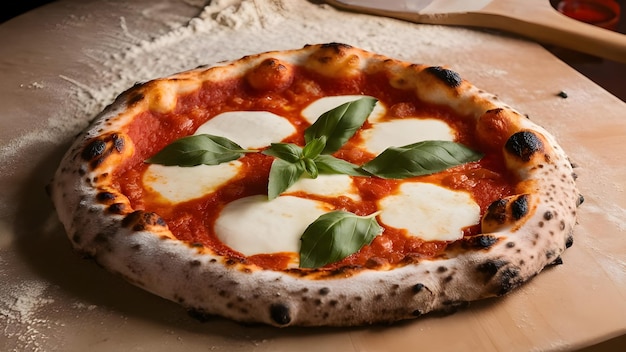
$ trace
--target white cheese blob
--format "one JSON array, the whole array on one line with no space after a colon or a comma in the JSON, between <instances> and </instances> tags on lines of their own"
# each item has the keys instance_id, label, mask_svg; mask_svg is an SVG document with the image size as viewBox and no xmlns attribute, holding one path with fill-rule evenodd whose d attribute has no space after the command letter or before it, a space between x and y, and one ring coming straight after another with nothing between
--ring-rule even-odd
<instances>
[{"instance_id":1,"label":"white cheese blob","mask_svg":"<svg viewBox=\"0 0 626 352\"><path fill-rule=\"evenodd\" d=\"M365 97L361 95L343 95L341 96L332 96L320 98L312 103L302 110L301 114L309 123L313 124L322 114L343 104ZM376 120L383 116L387 112L380 102L377 102L369 116L368 119L372 121Z\"/></svg>"},{"instance_id":2,"label":"white cheese blob","mask_svg":"<svg viewBox=\"0 0 626 352\"><path fill-rule=\"evenodd\" d=\"M270 201L264 195L257 195L243 198L227 204L219 215L215 225L215 232L220 241L231 248L247 256L258 254L266 254L284 252L300 252L300 238L308 226L323 214L332 210L330 205L318 201L291 196L280 196Z\"/></svg>"},{"instance_id":3,"label":"white cheese blob","mask_svg":"<svg viewBox=\"0 0 626 352\"><path fill-rule=\"evenodd\" d=\"M220 114L214 117L202 125L196 130L195 134L210 134L228 138L244 148L261 148L281 141L296 132L295 127L285 118L267 111L234 111Z\"/></svg>"},{"instance_id":4,"label":"white cheese blob","mask_svg":"<svg viewBox=\"0 0 626 352\"><path fill-rule=\"evenodd\" d=\"M301 177L298 181L288 188L285 193L299 192L300 191L305 193L329 197L334 197L345 196L355 200L360 200L360 197L351 177L347 175L332 175L320 174L317 178L313 179L305 176Z\"/></svg>"},{"instance_id":5,"label":"white cheese blob","mask_svg":"<svg viewBox=\"0 0 626 352\"><path fill-rule=\"evenodd\" d=\"M214 165L200 165L192 167L164 166L155 164L151 164L143 175L143 186L148 190L157 193L170 202L177 203L191 200L202 197L215 191L232 179L237 176L242 164L238 161ZM210 134L225 137L235 142L243 148L261 148L283 140L296 132L294 126L286 119L278 115L264 111L235 111L220 114L203 124L196 130L195 134Z\"/></svg>"},{"instance_id":6,"label":"white cheese blob","mask_svg":"<svg viewBox=\"0 0 626 352\"><path fill-rule=\"evenodd\" d=\"M380 215L381 221L386 225L401 229L406 229L409 235L418 237L426 241L453 241L463 238L462 228L473 225L478 224L480 220L480 207L472 198L470 194L464 191L453 191L430 183L408 182L401 185L399 194L391 195L380 200L378 205L382 211Z\"/></svg>"},{"instance_id":7,"label":"white cheese blob","mask_svg":"<svg viewBox=\"0 0 626 352\"><path fill-rule=\"evenodd\" d=\"M398 147L415 143L427 140L440 140L453 141L455 138L455 134L452 128L446 123L440 120L434 119L410 118L402 118L373 124L371 128L362 131L361 135L364 140L364 148L373 154L378 155L389 147Z\"/></svg>"},{"instance_id":8,"label":"white cheese blob","mask_svg":"<svg viewBox=\"0 0 626 352\"><path fill-rule=\"evenodd\" d=\"M143 179L144 187L151 192L156 192L168 201L174 203L178 203L195 199L211 193L215 191L237 175L242 164L239 160L217 165L200 165L191 167L166 166L155 164L150 165L144 174Z\"/></svg>"}]
</instances>

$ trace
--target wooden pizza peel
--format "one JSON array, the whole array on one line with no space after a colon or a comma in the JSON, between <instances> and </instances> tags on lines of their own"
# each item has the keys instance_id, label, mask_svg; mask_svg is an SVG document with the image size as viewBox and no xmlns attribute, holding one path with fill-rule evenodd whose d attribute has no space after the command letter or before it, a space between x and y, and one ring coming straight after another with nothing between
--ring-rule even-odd
<instances>
[{"instance_id":1,"label":"wooden pizza peel","mask_svg":"<svg viewBox=\"0 0 626 352\"><path fill-rule=\"evenodd\" d=\"M497 33L415 24L340 11L313 1L283 2L264 0L230 1L221 11L202 17L201 1L96 1L60 0L0 25L0 239L0 350L5 351L177 351L403 351L409 349L448 351L553 351L582 349L616 337L605 349L623 345L626 325L626 104L566 65L538 44ZM579 189L585 197L575 232L575 244L562 257L564 264L548 269L518 290L505 297L475 303L453 315L426 317L393 325L353 328L296 328L278 329L262 326L245 326L216 317L202 322L186 314L181 307L136 288L73 253L44 189L74 134L118 93L149 74L165 75L198 64L236 58L259 51L298 48L305 44L339 41L411 61L448 65L480 88L493 93L554 133L577 166ZM191 53L172 53L173 40L184 42L189 39L206 41L199 59L190 58ZM307 13L308 23L270 17L270 11L284 9L286 19L298 10ZM142 71L133 56L147 55L148 63L164 68L160 71ZM394 33L414 34L416 40L405 44L394 41ZM340 23L354 23L355 28L346 32ZM207 29L205 23L222 21ZM159 62L164 55L174 59ZM126 70L119 62L130 62ZM563 90L568 98L557 96Z\"/></svg>"}]
</instances>

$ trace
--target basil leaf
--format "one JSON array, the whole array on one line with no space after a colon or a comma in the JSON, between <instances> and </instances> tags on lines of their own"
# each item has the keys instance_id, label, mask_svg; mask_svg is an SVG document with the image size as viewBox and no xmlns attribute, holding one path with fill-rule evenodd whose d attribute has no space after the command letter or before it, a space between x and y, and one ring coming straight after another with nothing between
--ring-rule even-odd
<instances>
[{"instance_id":1,"label":"basil leaf","mask_svg":"<svg viewBox=\"0 0 626 352\"><path fill-rule=\"evenodd\" d=\"M169 166L175 166L190 167L202 164L209 165L217 165L221 163L238 159L246 153L254 151L244 149L234 142L224 137L206 134L189 136L180 138L165 147L155 155L144 162Z\"/></svg>"},{"instance_id":2,"label":"basil leaf","mask_svg":"<svg viewBox=\"0 0 626 352\"><path fill-rule=\"evenodd\" d=\"M312 178L314 179L318 177L319 173L318 167L317 166L314 160L309 158L303 158L302 161L305 172Z\"/></svg>"},{"instance_id":3,"label":"basil leaf","mask_svg":"<svg viewBox=\"0 0 626 352\"><path fill-rule=\"evenodd\" d=\"M363 217L344 211L335 211L324 214L308 226L301 238L300 261L299 267L304 268L318 268L338 261L350 255L359 251L363 246L371 243L374 238L382 232L382 228L377 222L375 217L376 213L369 216Z\"/></svg>"},{"instance_id":4,"label":"basil leaf","mask_svg":"<svg viewBox=\"0 0 626 352\"><path fill-rule=\"evenodd\" d=\"M481 159L483 155L461 144L449 141L424 141L401 147L391 147L385 150L375 158L361 167L364 170L378 177L392 179L401 179L410 177L426 175L442 171L451 167L474 161Z\"/></svg>"},{"instance_id":5,"label":"basil leaf","mask_svg":"<svg viewBox=\"0 0 626 352\"><path fill-rule=\"evenodd\" d=\"M318 156L314 159L320 173L325 174L343 174L351 176L369 176L371 175L364 171L358 166L342 159L337 158L331 155L322 154Z\"/></svg>"},{"instance_id":6,"label":"basil leaf","mask_svg":"<svg viewBox=\"0 0 626 352\"><path fill-rule=\"evenodd\" d=\"M356 132L363 124L372 111L377 100L371 97L363 97L363 98L343 104L322 114L315 122L305 130L304 138L307 144L313 140L322 137L326 137L326 145L322 153L329 154L333 153L342 147Z\"/></svg>"},{"instance_id":7,"label":"basil leaf","mask_svg":"<svg viewBox=\"0 0 626 352\"><path fill-rule=\"evenodd\" d=\"M287 143L272 143L269 148L263 151L262 154L279 158L291 163L295 163L299 161L303 156L303 149L295 144Z\"/></svg>"},{"instance_id":8,"label":"basil leaf","mask_svg":"<svg viewBox=\"0 0 626 352\"><path fill-rule=\"evenodd\" d=\"M301 162L293 163L280 159L275 159L272 163L270 170L268 188L268 199L272 200L279 196L279 195L285 191L299 179L304 172L304 168Z\"/></svg>"},{"instance_id":9,"label":"basil leaf","mask_svg":"<svg viewBox=\"0 0 626 352\"><path fill-rule=\"evenodd\" d=\"M316 157L321 154L324 149L326 145L326 137L319 137L321 138L316 138L308 142L304 147L302 153L305 158L310 158L312 159Z\"/></svg>"}]
</instances>

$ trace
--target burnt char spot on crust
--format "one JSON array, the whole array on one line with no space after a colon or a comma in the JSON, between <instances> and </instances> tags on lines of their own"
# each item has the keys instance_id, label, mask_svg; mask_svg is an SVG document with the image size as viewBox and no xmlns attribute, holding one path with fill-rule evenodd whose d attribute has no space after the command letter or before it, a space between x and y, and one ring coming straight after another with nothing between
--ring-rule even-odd
<instances>
[{"instance_id":1,"label":"burnt char spot on crust","mask_svg":"<svg viewBox=\"0 0 626 352\"><path fill-rule=\"evenodd\" d=\"M116 198L115 194L108 192L104 191L106 192L101 192L97 194L96 199L102 203L109 204L112 200L113 202Z\"/></svg>"},{"instance_id":2,"label":"burnt char spot on crust","mask_svg":"<svg viewBox=\"0 0 626 352\"><path fill-rule=\"evenodd\" d=\"M519 275L519 269L512 267L508 267L501 271L500 282L500 290L496 293L499 295L503 295L509 292L523 283L523 279Z\"/></svg>"},{"instance_id":3,"label":"burnt char spot on crust","mask_svg":"<svg viewBox=\"0 0 626 352\"><path fill-rule=\"evenodd\" d=\"M514 134L508 139L505 145L505 149L510 153L520 158L522 161L527 162L530 160L533 154L544 149L543 143L537 136L534 132L528 131L522 131Z\"/></svg>"},{"instance_id":4,"label":"burnt char spot on crust","mask_svg":"<svg viewBox=\"0 0 626 352\"><path fill-rule=\"evenodd\" d=\"M91 160L100 156L105 152L106 148L106 142L98 139L89 143L85 148L81 154L82 158L87 161Z\"/></svg>"},{"instance_id":5,"label":"burnt char spot on crust","mask_svg":"<svg viewBox=\"0 0 626 352\"><path fill-rule=\"evenodd\" d=\"M418 283L414 285L413 284L412 289L413 293L416 294L422 291L425 287L426 286L421 283Z\"/></svg>"},{"instance_id":6,"label":"burnt char spot on crust","mask_svg":"<svg viewBox=\"0 0 626 352\"><path fill-rule=\"evenodd\" d=\"M470 241L471 245L474 247L485 249L489 248L495 244L498 240L495 236L491 235L478 235L473 237L472 237Z\"/></svg>"},{"instance_id":7,"label":"burnt char spot on crust","mask_svg":"<svg viewBox=\"0 0 626 352\"><path fill-rule=\"evenodd\" d=\"M509 265L510 263L505 260L500 259L496 260L489 260L477 266L477 271L486 275L486 280L488 281L494 278L497 285L494 292L498 295L503 295L509 292L523 283L523 278L519 276L519 268Z\"/></svg>"},{"instance_id":8,"label":"burnt char spot on crust","mask_svg":"<svg viewBox=\"0 0 626 352\"><path fill-rule=\"evenodd\" d=\"M478 265L477 269L478 271L487 275L492 278L497 273L499 269L508 264L508 261L502 260L490 260L485 262Z\"/></svg>"},{"instance_id":9,"label":"burnt char spot on crust","mask_svg":"<svg viewBox=\"0 0 626 352\"><path fill-rule=\"evenodd\" d=\"M166 227L166 222L158 214L151 212L146 212L141 210L137 210L127 215L122 221L122 226L127 227L132 227L132 231L142 231L149 227L157 226Z\"/></svg>"},{"instance_id":10,"label":"burnt char spot on crust","mask_svg":"<svg viewBox=\"0 0 626 352\"><path fill-rule=\"evenodd\" d=\"M112 139L114 148L119 152L122 152L124 148L125 143L123 138L121 138L118 134L114 133L111 137Z\"/></svg>"},{"instance_id":11,"label":"burnt char spot on crust","mask_svg":"<svg viewBox=\"0 0 626 352\"><path fill-rule=\"evenodd\" d=\"M462 79L458 73L454 71L444 68L440 66L434 66L426 68L426 71L430 73L442 81L451 88L455 88L461 85Z\"/></svg>"},{"instance_id":12,"label":"burnt char spot on crust","mask_svg":"<svg viewBox=\"0 0 626 352\"><path fill-rule=\"evenodd\" d=\"M126 204L122 203L114 203L110 205L108 209L109 212L115 214L122 214L126 208Z\"/></svg>"},{"instance_id":13,"label":"burnt char spot on crust","mask_svg":"<svg viewBox=\"0 0 626 352\"><path fill-rule=\"evenodd\" d=\"M579 194L579 197L578 197L576 205L577 207L583 204L585 199L583 195L581 194Z\"/></svg>"},{"instance_id":14,"label":"burnt char spot on crust","mask_svg":"<svg viewBox=\"0 0 626 352\"><path fill-rule=\"evenodd\" d=\"M574 241L574 237L570 235L571 236L567 237L565 244L566 248L570 248L573 245Z\"/></svg>"},{"instance_id":15,"label":"burnt char spot on crust","mask_svg":"<svg viewBox=\"0 0 626 352\"><path fill-rule=\"evenodd\" d=\"M127 102L129 104L127 105L132 105L144 99L144 95L141 93L135 93L130 96Z\"/></svg>"},{"instance_id":16,"label":"burnt char spot on crust","mask_svg":"<svg viewBox=\"0 0 626 352\"><path fill-rule=\"evenodd\" d=\"M120 155L124 153L126 144L123 136L117 133L112 133L110 134L100 136L94 139L85 146L80 155L82 159L89 162L90 169L96 169L106 161L111 155L115 153Z\"/></svg>"},{"instance_id":17,"label":"burnt char spot on crust","mask_svg":"<svg viewBox=\"0 0 626 352\"><path fill-rule=\"evenodd\" d=\"M519 222L524 218L528 217L532 210L532 195L526 194L518 194L494 201L488 208L482 219L482 223L481 225L483 233L487 233L497 231L502 228L503 225L514 225ZM539 225L542 226L541 222Z\"/></svg>"},{"instance_id":18,"label":"burnt char spot on crust","mask_svg":"<svg viewBox=\"0 0 626 352\"><path fill-rule=\"evenodd\" d=\"M321 48L327 49L328 48L334 49L336 52L340 52L343 49L350 49L353 47L347 44L332 42L333 43L329 43L321 45Z\"/></svg>"},{"instance_id":19,"label":"burnt char spot on crust","mask_svg":"<svg viewBox=\"0 0 626 352\"><path fill-rule=\"evenodd\" d=\"M560 265L563 264L563 261L561 257L559 255L554 261L548 264L550 266Z\"/></svg>"},{"instance_id":20,"label":"burnt char spot on crust","mask_svg":"<svg viewBox=\"0 0 626 352\"><path fill-rule=\"evenodd\" d=\"M529 211L529 207L528 196L524 194L525 195L521 195L514 200L511 205L512 215L516 220L519 220L525 216Z\"/></svg>"},{"instance_id":21,"label":"burnt char spot on crust","mask_svg":"<svg viewBox=\"0 0 626 352\"><path fill-rule=\"evenodd\" d=\"M289 307L281 303L277 303L270 306L270 316L273 321L280 325L285 325L290 323L291 321L290 311Z\"/></svg>"},{"instance_id":22,"label":"burnt char spot on crust","mask_svg":"<svg viewBox=\"0 0 626 352\"><path fill-rule=\"evenodd\" d=\"M485 220L493 221L499 224L504 224L506 221L506 208L508 203L508 199L500 199L495 201L490 204L485 215Z\"/></svg>"}]
</instances>

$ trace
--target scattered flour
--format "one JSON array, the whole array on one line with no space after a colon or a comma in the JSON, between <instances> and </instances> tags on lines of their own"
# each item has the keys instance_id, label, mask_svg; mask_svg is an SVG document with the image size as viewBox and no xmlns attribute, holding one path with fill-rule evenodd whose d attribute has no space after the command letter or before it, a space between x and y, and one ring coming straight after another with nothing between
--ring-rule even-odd
<instances>
[{"instance_id":1,"label":"scattered flour","mask_svg":"<svg viewBox=\"0 0 626 352\"><path fill-rule=\"evenodd\" d=\"M45 351L44 345L48 337L48 331L51 327L50 322L46 319L37 314L40 309L46 305L55 301L44 293L49 285L38 281L30 280L14 285L10 285L3 287L0 291L0 327L2 327L2 334L5 338L14 341L10 351Z\"/></svg>"}]
</instances>

